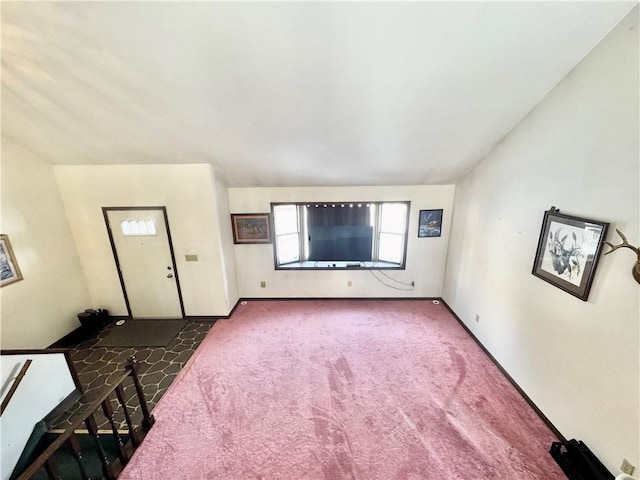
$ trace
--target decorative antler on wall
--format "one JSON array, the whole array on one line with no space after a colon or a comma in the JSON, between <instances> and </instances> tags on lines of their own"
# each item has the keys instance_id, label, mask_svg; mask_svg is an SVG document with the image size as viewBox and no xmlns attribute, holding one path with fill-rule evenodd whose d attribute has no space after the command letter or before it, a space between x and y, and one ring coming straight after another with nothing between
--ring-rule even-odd
<instances>
[{"instance_id":1,"label":"decorative antler on wall","mask_svg":"<svg viewBox=\"0 0 640 480\"><path fill-rule=\"evenodd\" d=\"M623 241L621 244L615 245L607 241L603 242L612 248L604 254L606 255L611 253L619 248L625 247L631 249L636 253L637 257L637 261L632 269L632 274L635 280L640 284L640 249L629 244L628 240L625 236L620 230L616 229L616 231Z\"/></svg>"}]
</instances>

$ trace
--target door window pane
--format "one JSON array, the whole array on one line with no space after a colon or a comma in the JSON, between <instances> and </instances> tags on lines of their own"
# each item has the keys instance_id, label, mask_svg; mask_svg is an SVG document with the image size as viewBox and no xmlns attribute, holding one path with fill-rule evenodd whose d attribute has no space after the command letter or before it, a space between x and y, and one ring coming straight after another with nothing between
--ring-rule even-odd
<instances>
[{"instance_id":1,"label":"door window pane","mask_svg":"<svg viewBox=\"0 0 640 480\"><path fill-rule=\"evenodd\" d=\"M125 220L121 222L121 229L123 236L153 236L157 235L156 226L154 220Z\"/></svg>"}]
</instances>

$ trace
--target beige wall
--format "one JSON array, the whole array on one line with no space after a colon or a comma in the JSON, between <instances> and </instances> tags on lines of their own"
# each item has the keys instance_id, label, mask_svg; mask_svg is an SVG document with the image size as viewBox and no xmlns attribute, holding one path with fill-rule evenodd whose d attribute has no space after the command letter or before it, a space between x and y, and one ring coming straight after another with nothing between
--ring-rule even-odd
<instances>
[{"instance_id":1,"label":"beige wall","mask_svg":"<svg viewBox=\"0 0 640 480\"><path fill-rule=\"evenodd\" d=\"M640 241L638 215L639 196L638 7L547 96L456 188L454 216L444 286L443 297L565 437L583 439L616 475L623 456L640 465L639 336L640 289L629 273L636 256L626 249L601 258L588 302L584 302L531 275L543 213L553 205L567 213L612 223L608 238L618 243L614 228L620 228L636 246Z\"/></svg>"},{"instance_id":2,"label":"beige wall","mask_svg":"<svg viewBox=\"0 0 640 480\"><path fill-rule=\"evenodd\" d=\"M220 234L220 255L222 259L222 266L223 270L222 275L226 291L225 300L229 312L234 307L239 298L239 293L236 270L233 239L230 217L229 202L227 191L227 187L220 179L216 177L212 170L213 183L215 191L216 204L216 224Z\"/></svg>"},{"instance_id":3,"label":"beige wall","mask_svg":"<svg viewBox=\"0 0 640 480\"><path fill-rule=\"evenodd\" d=\"M105 225L101 208L117 206L166 206L186 315L191 316L227 315L230 310L223 271L219 231L217 223L216 196L213 188L211 168L208 164L186 165L121 165L99 166L54 166L55 172L93 302L109 309L113 315L127 315L126 307ZM186 254L198 255L198 262L185 262Z\"/></svg>"},{"instance_id":4,"label":"beige wall","mask_svg":"<svg viewBox=\"0 0 640 480\"><path fill-rule=\"evenodd\" d=\"M377 281L369 270L331 270L327 271L307 270L274 270L273 245L235 245L235 258L241 297L440 297L448 242L454 189L452 185L436 186L372 187L228 188L231 213L251 213L270 212L270 202L341 201L411 201L407 253L406 270L386 270L385 274L404 283L415 281L415 289L411 291L392 289ZM437 238L417 238L419 210L444 208L442 236ZM377 276L387 283L402 288L406 286L396 284L378 273ZM260 281L266 281L267 288L260 288ZM347 286L348 281L352 281L352 287Z\"/></svg>"},{"instance_id":5,"label":"beige wall","mask_svg":"<svg viewBox=\"0 0 640 480\"><path fill-rule=\"evenodd\" d=\"M25 280L5 286L0 290L1 308L1 345L3 349L34 348L45 348L79 326L77 313L92 306L78 256L51 166L20 147L2 138L2 232L8 235Z\"/></svg>"}]
</instances>

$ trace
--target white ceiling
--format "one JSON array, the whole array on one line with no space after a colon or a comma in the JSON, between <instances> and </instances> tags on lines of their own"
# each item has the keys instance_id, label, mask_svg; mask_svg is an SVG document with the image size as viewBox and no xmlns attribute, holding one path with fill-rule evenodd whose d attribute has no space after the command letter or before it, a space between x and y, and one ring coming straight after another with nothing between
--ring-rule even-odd
<instances>
[{"instance_id":1,"label":"white ceiling","mask_svg":"<svg viewBox=\"0 0 640 480\"><path fill-rule=\"evenodd\" d=\"M298 3L74 2L2 3L2 137L24 146L53 164L210 163L230 186L391 185L452 183L459 179L517 124L613 27L637 2L560 2Z\"/></svg>"}]
</instances>

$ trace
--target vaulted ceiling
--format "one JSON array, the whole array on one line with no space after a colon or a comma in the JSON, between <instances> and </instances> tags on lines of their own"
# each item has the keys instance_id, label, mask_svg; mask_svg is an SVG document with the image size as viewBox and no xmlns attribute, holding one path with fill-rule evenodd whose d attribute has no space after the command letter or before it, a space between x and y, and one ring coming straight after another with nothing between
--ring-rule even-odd
<instances>
[{"instance_id":1,"label":"vaulted ceiling","mask_svg":"<svg viewBox=\"0 0 640 480\"><path fill-rule=\"evenodd\" d=\"M2 138L23 146L53 164L90 164L213 163L218 175L231 186L390 185L454 183L478 162L605 36L637 2L423 2L406 3L278 2L30 2L2 3Z\"/></svg>"}]
</instances>

